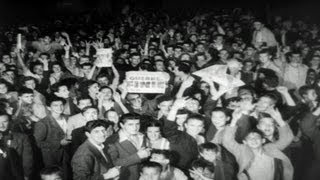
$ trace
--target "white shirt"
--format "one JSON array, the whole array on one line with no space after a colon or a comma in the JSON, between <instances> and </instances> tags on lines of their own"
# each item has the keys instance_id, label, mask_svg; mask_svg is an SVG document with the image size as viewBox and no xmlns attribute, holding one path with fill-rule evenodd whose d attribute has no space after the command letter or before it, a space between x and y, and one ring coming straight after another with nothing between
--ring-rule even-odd
<instances>
[{"instance_id":1,"label":"white shirt","mask_svg":"<svg viewBox=\"0 0 320 180\"><path fill-rule=\"evenodd\" d=\"M274 158L267 156L264 152L257 154L256 153L254 159L248 170L249 175L252 180L273 180L274 178Z\"/></svg>"},{"instance_id":2,"label":"white shirt","mask_svg":"<svg viewBox=\"0 0 320 180\"><path fill-rule=\"evenodd\" d=\"M60 119L62 120L56 120L56 121L66 135L67 131L67 123L65 118Z\"/></svg>"}]
</instances>

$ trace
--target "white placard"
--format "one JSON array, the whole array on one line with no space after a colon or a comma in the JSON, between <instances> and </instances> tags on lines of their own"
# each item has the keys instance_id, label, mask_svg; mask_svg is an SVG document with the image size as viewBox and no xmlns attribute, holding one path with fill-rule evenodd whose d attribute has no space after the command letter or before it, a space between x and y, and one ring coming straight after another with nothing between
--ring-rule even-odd
<instances>
[{"instance_id":1,"label":"white placard","mask_svg":"<svg viewBox=\"0 0 320 180\"><path fill-rule=\"evenodd\" d=\"M166 88L168 82L170 78L169 74L164 72L157 72L137 71L128 71L130 72L126 72L126 75L127 89L129 93L165 93Z\"/></svg>"},{"instance_id":2,"label":"white placard","mask_svg":"<svg viewBox=\"0 0 320 180\"><path fill-rule=\"evenodd\" d=\"M113 52L111 48L106 48L102 49L97 49L96 57L97 55L96 63L97 67L111 67L113 63L113 58L112 60L113 55Z\"/></svg>"}]
</instances>

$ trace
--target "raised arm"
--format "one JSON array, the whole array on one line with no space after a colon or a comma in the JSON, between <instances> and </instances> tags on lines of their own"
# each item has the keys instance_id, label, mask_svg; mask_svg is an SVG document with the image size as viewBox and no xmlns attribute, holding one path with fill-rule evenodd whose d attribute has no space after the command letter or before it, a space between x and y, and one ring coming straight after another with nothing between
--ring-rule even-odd
<instances>
[{"instance_id":1,"label":"raised arm","mask_svg":"<svg viewBox=\"0 0 320 180\"><path fill-rule=\"evenodd\" d=\"M275 121L279 127L278 126L279 134L279 139L276 141L272 143L272 144L280 150L284 150L285 148L289 146L292 141L294 137L293 133L290 127L283 119L280 113L277 109L270 108L267 112Z\"/></svg>"},{"instance_id":2,"label":"raised arm","mask_svg":"<svg viewBox=\"0 0 320 180\"><path fill-rule=\"evenodd\" d=\"M114 77L112 83L110 86L113 90L115 93L116 88L118 87L119 83L120 76L118 71L113 64L111 67L112 69L112 73L113 71Z\"/></svg>"}]
</instances>

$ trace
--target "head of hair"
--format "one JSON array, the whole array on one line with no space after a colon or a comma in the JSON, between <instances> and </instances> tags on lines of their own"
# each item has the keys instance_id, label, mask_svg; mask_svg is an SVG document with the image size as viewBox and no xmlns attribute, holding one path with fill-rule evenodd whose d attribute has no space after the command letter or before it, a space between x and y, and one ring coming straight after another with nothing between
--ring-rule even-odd
<instances>
[{"instance_id":1,"label":"head of hair","mask_svg":"<svg viewBox=\"0 0 320 180\"><path fill-rule=\"evenodd\" d=\"M265 78L262 80L264 84L265 83L268 87L274 88L278 86L279 84L279 80L278 76L270 76L267 78Z\"/></svg>"},{"instance_id":2,"label":"head of hair","mask_svg":"<svg viewBox=\"0 0 320 180\"><path fill-rule=\"evenodd\" d=\"M171 156L173 156L171 151L169 150L155 149L154 148L151 152L151 154L158 154L162 155L165 159L168 159L171 163L171 161L173 157Z\"/></svg>"},{"instance_id":3,"label":"head of hair","mask_svg":"<svg viewBox=\"0 0 320 180\"><path fill-rule=\"evenodd\" d=\"M245 137L244 141L247 137L249 136L247 135L254 134L258 134L263 140L264 136L264 133L260 130L256 128L254 128L250 130L245 134L244 138Z\"/></svg>"},{"instance_id":4,"label":"head of hair","mask_svg":"<svg viewBox=\"0 0 320 180\"><path fill-rule=\"evenodd\" d=\"M25 94L33 94L34 93L33 90L25 87L21 87L18 91L18 95L19 97Z\"/></svg>"},{"instance_id":5,"label":"head of hair","mask_svg":"<svg viewBox=\"0 0 320 180\"><path fill-rule=\"evenodd\" d=\"M308 91L316 89L312 86L304 85L305 86L301 86L299 89L299 95L302 97L308 93Z\"/></svg>"},{"instance_id":6,"label":"head of hair","mask_svg":"<svg viewBox=\"0 0 320 180\"><path fill-rule=\"evenodd\" d=\"M47 97L46 102L46 104L49 108L53 102L55 102L59 101L63 103L64 105L66 102L66 100L60 97L58 97L54 95L49 95L51 96Z\"/></svg>"},{"instance_id":7,"label":"head of hair","mask_svg":"<svg viewBox=\"0 0 320 180\"><path fill-rule=\"evenodd\" d=\"M40 172L40 176L49 176L55 174L56 174L62 178L63 177L62 168L61 168L57 166L51 166L43 168Z\"/></svg>"},{"instance_id":8,"label":"head of hair","mask_svg":"<svg viewBox=\"0 0 320 180\"><path fill-rule=\"evenodd\" d=\"M165 95L163 95L159 97L156 99L158 105L163 102L168 101L173 101L173 97L171 96Z\"/></svg>"},{"instance_id":9,"label":"head of hair","mask_svg":"<svg viewBox=\"0 0 320 180\"><path fill-rule=\"evenodd\" d=\"M141 171L142 173L144 169L147 168L153 168L158 170L159 172L159 174L162 170L162 165L156 162L148 161L146 161L142 163L141 166Z\"/></svg>"},{"instance_id":10,"label":"head of hair","mask_svg":"<svg viewBox=\"0 0 320 180\"><path fill-rule=\"evenodd\" d=\"M223 107L217 107L213 109L211 113L212 114L214 112L220 112L224 113L226 117L230 117L230 113L228 109Z\"/></svg>"},{"instance_id":11,"label":"head of hair","mask_svg":"<svg viewBox=\"0 0 320 180\"><path fill-rule=\"evenodd\" d=\"M190 73L191 69L191 67L188 63L182 62L180 62L176 64L178 68L179 71L181 71L186 74Z\"/></svg>"},{"instance_id":12,"label":"head of hair","mask_svg":"<svg viewBox=\"0 0 320 180\"><path fill-rule=\"evenodd\" d=\"M219 152L219 148L218 145L215 144L210 142L208 142L206 143L200 144L198 147L199 152L202 153L205 151L213 151L217 153Z\"/></svg>"},{"instance_id":13,"label":"head of hair","mask_svg":"<svg viewBox=\"0 0 320 180\"><path fill-rule=\"evenodd\" d=\"M196 169L200 168L202 169L206 169L210 171L212 173L214 173L215 169L215 168L214 164L207 161L201 158L202 159L198 159L192 162L192 168Z\"/></svg>"},{"instance_id":14,"label":"head of hair","mask_svg":"<svg viewBox=\"0 0 320 180\"><path fill-rule=\"evenodd\" d=\"M90 121L86 123L85 128L85 132L91 133L92 130L98 127L105 127L103 128L108 129L109 126L111 126L111 124L104 120L93 120L95 121Z\"/></svg>"},{"instance_id":15,"label":"head of hair","mask_svg":"<svg viewBox=\"0 0 320 180\"><path fill-rule=\"evenodd\" d=\"M197 114L193 113L195 114L190 114L186 120L185 122L187 123L192 120L196 120L201 121L204 125L205 123L205 117L200 114Z\"/></svg>"},{"instance_id":16,"label":"head of hair","mask_svg":"<svg viewBox=\"0 0 320 180\"><path fill-rule=\"evenodd\" d=\"M34 77L28 76L24 76L22 79L22 83L24 86L26 82L29 81L33 80L36 84L37 83L36 79Z\"/></svg>"},{"instance_id":17,"label":"head of hair","mask_svg":"<svg viewBox=\"0 0 320 180\"><path fill-rule=\"evenodd\" d=\"M88 106L84 107L81 111L82 114L88 110L89 109L96 109L98 112L98 108L94 106Z\"/></svg>"},{"instance_id":18,"label":"head of hair","mask_svg":"<svg viewBox=\"0 0 320 180\"><path fill-rule=\"evenodd\" d=\"M140 120L141 116L139 114L133 113L126 113L128 114L124 114L120 117L119 122L119 123L124 124L128 121L131 120Z\"/></svg>"}]
</instances>

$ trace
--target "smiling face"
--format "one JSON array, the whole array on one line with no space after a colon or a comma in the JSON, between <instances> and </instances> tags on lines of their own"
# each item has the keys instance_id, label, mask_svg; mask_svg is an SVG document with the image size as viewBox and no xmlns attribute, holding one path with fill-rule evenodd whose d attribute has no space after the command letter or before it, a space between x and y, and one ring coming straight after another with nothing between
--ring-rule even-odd
<instances>
[{"instance_id":1,"label":"smiling face","mask_svg":"<svg viewBox=\"0 0 320 180\"><path fill-rule=\"evenodd\" d=\"M90 133L86 132L87 137L94 142L99 145L103 143L104 143L108 136L108 134L106 128L102 126L100 126L95 128L94 128Z\"/></svg>"},{"instance_id":2,"label":"smiling face","mask_svg":"<svg viewBox=\"0 0 320 180\"><path fill-rule=\"evenodd\" d=\"M273 119L271 118L264 117L266 118L261 118L258 123L257 128L263 132L266 137L269 137L274 135L275 129L275 124Z\"/></svg>"},{"instance_id":3,"label":"smiling face","mask_svg":"<svg viewBox=\"0 0 320 180\"><path fill-rule=\"evenodd\" d=\"M229 120L229 117L226 116L224 112L218 111L213 111L212 114L211 121L216 128L220 128L224 127Z\"/></svg>"},{"instance_id":4,"label":"smiling face","mask_svg":"<svg viewBox=\"0 0 320 180\"><path fill-rule=\"evenodd\" d=\"M4 115L0 116L0 132L4 132L8 129L9 125L9 117L7 115Z\"/></svg>"},{"instance_id":5,"label":"smiling face","mask_svg":"<svg viewBox=\"0 0 320 180\"><path fill-rule=\"evenodd\" d=\"M161 138L160 128L158 127L148 127L147 130L147 136L151 141L155 141Z\"/></svg>"},{"instance_id":6,"label":"smiling face","mask_svg":"<svg viewBox=\"0 0 320 180\"><path fill-rule=\"evenodd\" d=\"M131 119L127 120L124 124L120 123L120 125L122 129L123 130L130 135L134 135L138 134L138 133L140 129L140 120L138 119Z\"/></svg>"},{"instance_id":7,"label":"smiling face","mask_svg":"<svg viewBox=\"0 0 320 180\"><path fill-rule=\"evenodd\" d=\"M198 134L203 130L204 126L203 122L201 120L195 119L189 119L186 123L185 125L186 131L189 135L194 136L200 135Z\"/></svg>"},{"instance_id":8,"label":"smiling face","mask_svg":"<svg viewBox=\"0 0 320 180\"><path fill-rule=\"evenodd\" d=\"M252 132L248 134L244 141L244 144L248 145L249 147L253 149L257 149L261 148L264 142L263 136L262 138L261 135L257 133L253 132Z\"/></svg>"}]
</instances>

